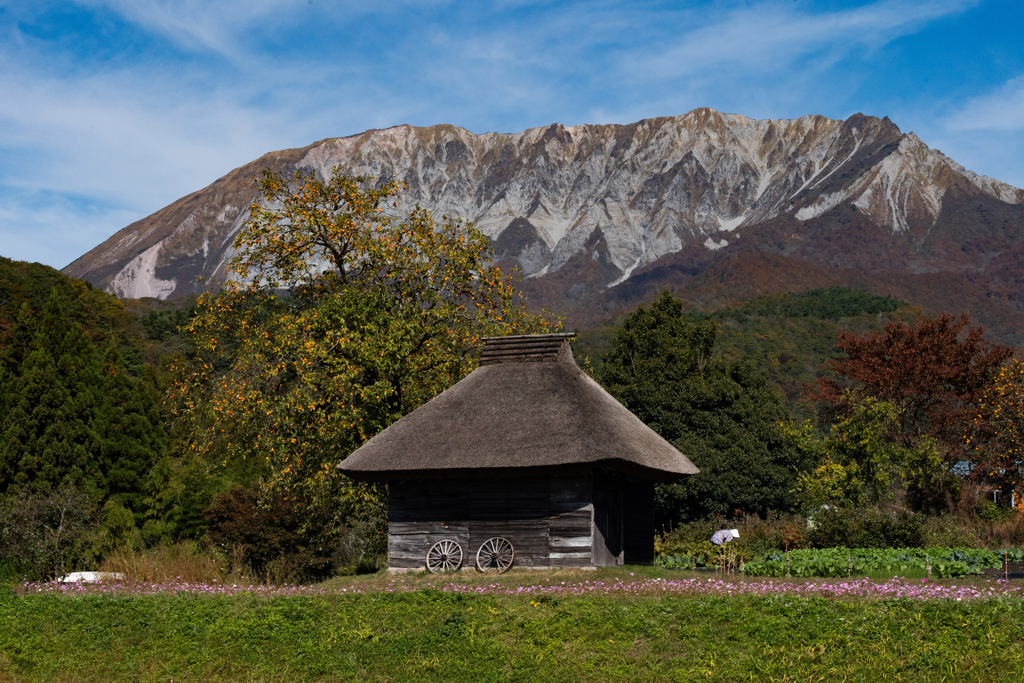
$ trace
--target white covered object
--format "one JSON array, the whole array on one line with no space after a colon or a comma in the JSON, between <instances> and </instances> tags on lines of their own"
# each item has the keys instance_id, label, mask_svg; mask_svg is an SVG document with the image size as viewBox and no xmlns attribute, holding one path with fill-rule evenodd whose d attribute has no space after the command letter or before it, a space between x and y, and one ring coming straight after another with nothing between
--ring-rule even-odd
<instances>
[{"instance_id":1,"label":"white covered object","mask_svg":"<svg viewBox=\"0 0 1024 683\"><path fill-rule=\"evenodd\" d=\"M125 576L121 573L109 572L81 571L83 572L73 572L65 576L58 579L59 582L66 583L91 583L109 581L117 581L124 580Z\"/></svg>"}]
</instances>

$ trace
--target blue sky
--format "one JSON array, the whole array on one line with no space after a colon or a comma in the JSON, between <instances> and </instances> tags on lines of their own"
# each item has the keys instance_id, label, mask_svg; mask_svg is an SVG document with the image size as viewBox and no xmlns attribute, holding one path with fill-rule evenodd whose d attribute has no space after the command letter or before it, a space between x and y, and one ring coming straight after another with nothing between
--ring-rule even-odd
<instances>
[{"instance_id":1,"label":"blue sky","mask_svg":"<svg viewBox=\"0 0 1024 683\"><path fill-rule=\"evenodd\" d=\"M477 132L515 132L545 124L627 123L647 117L682 114L702 105L755 118L793 118L811 113L842 119L857 112L888 118L970 169L1024 187L1024 4L1016 0L880 0L875 2L722 0L713 2L507 0L374 2L337 0L79 0L75 2L0 0L0 255L61 268L117 231L266 152L393 125L450 123Z\"/></svg>"}]
</instances>

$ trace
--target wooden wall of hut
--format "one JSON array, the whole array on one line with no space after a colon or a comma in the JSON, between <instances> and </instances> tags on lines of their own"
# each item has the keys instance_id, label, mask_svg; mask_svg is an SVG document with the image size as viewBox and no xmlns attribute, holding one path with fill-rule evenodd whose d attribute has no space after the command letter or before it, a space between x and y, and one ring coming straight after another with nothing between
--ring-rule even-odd
<instances>
[{"instance_id":1,"label":"wooden wall of hut","mask_svg":"<svg viewBox=\"0 0 1024 683\"><path fill-rule=\"evenodd\" d=\"M507 538L515 547L515 567L584 567L635 562L650 562L653 558L653 485L608 477L598 477L599 485L595 490L595 479L590 471L514 477L402 480L389 482L389 567L399 569L423 569L427 552L434 543L446 539L455 540L462 546L465 566L474 566L476 554L484 540L495 536ZM596 535L595 510L606 511L609 497L619 501L618 532L613 548L608 548L605 535Z\"/></svg>"},{"instance_id":2,"label":"wooden wall of hut","mask_svg":"<svg viewBox=\"0 0 1024 683\"><path fill-rule=\"evenodd\" d=\"M506 537L515 548L515 565L524 567L585 566L590 565L592 511L589 479L537 476L507 479L439 479L394 481L389 484L389 568L423 569L427 551L435 543L444 539L453 539L463 547L465 566L473 566L479 546L490 537Z\"/></svg>"}]
</instances>

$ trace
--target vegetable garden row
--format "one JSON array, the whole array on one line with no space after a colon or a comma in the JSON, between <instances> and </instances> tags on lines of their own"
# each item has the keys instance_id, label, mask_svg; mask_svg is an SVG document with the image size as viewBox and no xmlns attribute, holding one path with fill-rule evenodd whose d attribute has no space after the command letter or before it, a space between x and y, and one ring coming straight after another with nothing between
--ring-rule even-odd
<instances>
[{"instance_id":1,"label":"vegetable garden row","mask_svg":"<svg viewBox=\"0 0 1024 683\"><path fill-rule=\"evenodd\" d=\"M748 576L780 577L784 576L805 577L894 576L956 578L982 574L988 569L1006 569L1010 563L1024 562L1024 548L1009 548L996 551L979 549L951 548L852 548L798 549L782 553L774 552L746 562L741 553L726 546L714 552L661 556L658 565L672 569L694 569L714 567L731 567Z\"/></svg>"}]
</instances>

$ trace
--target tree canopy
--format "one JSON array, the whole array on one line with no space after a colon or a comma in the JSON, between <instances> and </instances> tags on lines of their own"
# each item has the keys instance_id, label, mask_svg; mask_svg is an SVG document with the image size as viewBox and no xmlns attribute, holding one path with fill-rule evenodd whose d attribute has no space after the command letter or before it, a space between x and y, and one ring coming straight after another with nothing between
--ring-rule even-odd
<instances>
[{"instance_id":1,"label":"tree canopy","mask_svg":"<svg viewBox=\"0 0 1024 683\"><path fill-rule=\"evenodd\" d=\"M111 342L96 348L86 337L81 326L66 313L55 288L38 314L25 302L0 351L0 488L0 493L44 494L62 487L72 487L87 494L92 504L100 505L113 494L136 512L141 512L141 490L150 467L166 450L168 437L162 425L157 396L151 384L131 372L118 350Z\"/></svg>"},{"instance_id":2,"label":"tree canopy","mask_svg":"<svg viewBox=\"0 0 1024 683\"><path fill-rule=\"evenodd\" d=\"M649 308L641 307L624 320L602 365L597 379L623 404L691 459L702 471L678 483L659 487L657 516L663 524L715 514L758 513L791 508L789 492L805 456L787 439L781 424L789 419L782 394L748 363L727 360L712 352L717 330L712 321L690 322L682 313L682 302L666 293Z\"/></svg>"},{"instance_id":3,"label":"tree canopy","mask_svg":"<svg viewBox=\"0 0 1024 683\"><path fill-rule=\"evenodd\" d=\"M899 438L900 412L894 404L868 397L852 401L850 409L823 438L818 438L809 422L798 428L790 428L791 439L807 453L815 468L799 474L794 491L794 500L808 513L816 513L823 505L845 508L872 507L902 510L941 509L946 506L945 494L955 492L956 484L948 469L943 467L942 459L932 440L926 438L905 446Z\"/></svg>"},{"instance_id":4,"label":"tree canopy","mask_svg":"<svg viewBox=\"0 0 1024 683\"><path fill-rule=\"evenodd\" d=\"M233 277L221 293L202 295L189 328L197 347L194 359L177 368L172 398L181 428L192 449L218 461L252 461L268 485L316 488L335 478L333 466L365 440L462 377L474 364L474 352L482 336L544 331L548 323L525 312L512 280L491 264L487 238L471 226L446 216L438 220L418 206L401 213L396 183L346 176L336 168L327 179L303 170L288 178L267 170L258 181L263 199L251 207L250 217L234 243L236 254L229 266Z\"/></svg>"},{"instance_id":5,"label":"tree canopy","mask_svg":"<svg viewBox=\"0 0 1024 683\"><path fill-rule=\"evenodd\" d=\"M991 383L978 398L975 406L974 429L968 432L966 442L971 451L979 476L1007 492L1024 493L1024 479L1021 474L1024 469L1024 360L1012 357L999 370Z\"/></svg>"},{"instance_id":6,"label":"tree canopy","mask_svg":"<svg viewBox=\"0 0 1024 683\"><path fill-rule=\"evenodd\" d=\"M925 437L933 439L950 465L971 459L964 438L964 429L971 421L976 401L983 395L1002 363L1013 354L1013 349L987 341L981 327L968 327L969 318L942 315L932 319L921 316L910 325L900 322L888 322L882 332L874 331L861 336L846 332L839 333L835 349L846 356L828 361L827 366L835 376L819 380L815 397L833 405L842 414L857 400L866 397L882 400L895 406L900 427L896 435L904 445L910 445Z\"/></svg>"},{"instance_id":7,"label":"tree canopy","mask_svg":"<svg viewBox=\"0 0 1024 683\"><path fill-rule=\"evenodd\" d=\"M890 296L879 296L866 291L833 286L828 288L820 288L794 293L784 293L760 296L733 308L722 309L713 315L717 319L731 315L750 315L804 318L809 317L821 319L835 320L865 314L876 314L893 312L907 303Z\"/></svg>"}]
</instances>

